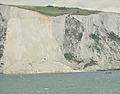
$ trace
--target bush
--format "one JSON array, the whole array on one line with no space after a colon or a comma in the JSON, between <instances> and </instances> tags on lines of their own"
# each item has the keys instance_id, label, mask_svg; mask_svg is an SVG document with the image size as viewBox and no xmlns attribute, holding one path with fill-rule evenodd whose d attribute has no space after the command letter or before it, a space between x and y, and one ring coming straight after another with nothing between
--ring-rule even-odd
<instances>
[{"instance_id":1,"label":"bush","mask_svg":"<svg viewBox=\"0 0 120 94\"><path fill-rule=\"evenodd\" d=\"M83 34L82 32L81 32L78 37L78 40L81 41Z\"/></svg>"},{"instance_id":2,"label":"bush","mask_svg":"<svg viewBox=\"0 0 120 94\"><path fill-rule=\"evenodd\" d=\"M57 9L62 10L67 10L67 8L65 7L60 7Z\"/></svg>"},{"instance_id":3,"label":"bush","mask_svg":"<svg viewBox=\"0 0 120 94\"><path fill-rule=\"evenodd\" d=\"M95 61L92 59L91 58L90 63L85 64L83 69L84 69L89 66L98 65L97 62L98 61Z\"/></svg>"},{"instance_id":4,"label":"bush","mask_svg":"<svg viewBox=\"0 0 120 94\"><path fill-rule=\"evenodd\" d=\"M49 5L46 7L54 7L50 5Z\"/></svg>"},{"instance_id":5,"label":"bush","mask_svg":"<svg viewBox=\"0 0 120 94\"><path fill-rule=\"evenodd\" d=\"M65 53L64 56L66 59L67 60L72 60L73 58L72 54L70 53Z\"/></svg>"},{"instance_id":6,"label":"bush","mask_svg":"<svg viewBox=\"0 0 120 94\"><path fill-rule=\"evenodd\" d=\"M108 33L108 38L110 38L112 40L120 42L120 37L113 32L109 32L111 33Z\"/></svg>"},{"instance_id":7,"label":"bush","mask_svg":"<svg viewBox=\"0 0 120 94\"><path fill-rule=\"evenodd\" d=\"M91 38L97 41L100 40L99 36L95 34L92 33L88 36Z\"/></svg>"}]
</instances>

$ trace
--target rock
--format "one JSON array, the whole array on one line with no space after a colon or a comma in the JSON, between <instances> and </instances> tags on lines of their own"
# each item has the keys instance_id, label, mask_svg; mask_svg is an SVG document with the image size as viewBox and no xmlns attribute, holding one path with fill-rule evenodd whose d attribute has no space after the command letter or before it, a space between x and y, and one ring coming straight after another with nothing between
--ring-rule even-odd
<instances>
[{"instance_id":1,"label":"rock","mask_svg":"<svg viewBox=\"0 0 120 94\"><path fill-rule=\"evenodd\" d=\"M2 68L3 73L29 73L52 72L59 72L88 71L92 71L108 69L113 69L120 68L120 15L115 13L108 13L102 12L85 16L83 15L72 15L68 14L54 17L49 16L33 11L19 8L10 6L8 8L4 5L0 5L0 56L1 60L0 60ZM7 11L2 11L5 9Z\"/></svg>"}]
</instances>

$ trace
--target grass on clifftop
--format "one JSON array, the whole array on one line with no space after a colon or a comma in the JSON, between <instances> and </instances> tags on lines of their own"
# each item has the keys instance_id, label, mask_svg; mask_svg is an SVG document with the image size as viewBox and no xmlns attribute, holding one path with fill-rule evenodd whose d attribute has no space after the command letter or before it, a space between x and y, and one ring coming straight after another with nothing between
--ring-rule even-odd
<instances>
[{"instance_id":1,"label":"grass on clifftop","mask_svg":"<svg viewBox=\"0 0 120 94\"><path fill-rule=\"evenodd\" d=\"M49 6L15 6L17 7L30 10L35 11L41 13L45 15L52 16L58 16L66 14L77 15L85 15L96 14L100 12L100 11L89 10L85 9L75 8L59 7Z\"/></svg>"}]
</instances>

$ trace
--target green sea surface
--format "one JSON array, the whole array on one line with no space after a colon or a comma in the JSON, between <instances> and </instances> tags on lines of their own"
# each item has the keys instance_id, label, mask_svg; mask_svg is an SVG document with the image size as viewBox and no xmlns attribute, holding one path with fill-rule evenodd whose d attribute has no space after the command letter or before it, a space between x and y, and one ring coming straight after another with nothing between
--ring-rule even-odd
<instances>
[{"instance_id":1,"label":"green sea surface","mask_svg":"<svg viewBox=\"0 0 120 94\"><path fill-rule=\"evenodd\" d=\"M96 72L78 73L54 73L48 74L50 73L40 74L17 74L19 75L0 74L0 94L120 94L120 71L116 71L108 72L103 71L101 72Z\"/></svg>"}]
</instances>

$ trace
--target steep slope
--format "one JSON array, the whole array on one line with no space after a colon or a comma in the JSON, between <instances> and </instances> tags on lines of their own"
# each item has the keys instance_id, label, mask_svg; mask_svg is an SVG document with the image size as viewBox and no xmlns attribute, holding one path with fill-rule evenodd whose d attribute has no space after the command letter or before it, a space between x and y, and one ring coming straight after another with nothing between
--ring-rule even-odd
<instances>
[{"instance_id":1,"label":"steep slope","mask_svg":"<svg viewBox=\"0 0 120 94\"><path fill-rule=\"evenodd\" d=\"M64 54L67 60L69 60L72 64L72 62L76 62L78 64L76 68L81 69L86 69L87 67L91 69L87 69L89 70L104 69L109 68L107 69L114 68L120 68L120 16L115 14L107 13L99 13L101 14L97 14L86 16L67 16L66 19L64 41L63 46L64 50Z\"/></svg>"},{"instance_id":2,"label":"steep slope","mask_svg":"<svg viewBox=\"0 0 120 94\"><path fill-rule=\"evenodd\" d=\"M88 15L77 15L67 14L59 16L52 16L44 15L40 13L33 11L10 6L6 6L2 5L0 8L1 16L0 20L1 36L0 38L4 40L2 41L1 54L1 72L6 73L28 73L51 72L86 71L92 71L108 69L119 69L120 67L120 32L119 34L120 28L120 15L118 14L112 13L98 12L94 14L90 14L93 12L88 10L91 13ZM83 11L82 8L80 13L84 13L84 9ZM2 11L5 7L6 11ZM1 35L4 34L5 36Z\"/></svg>"},{"instance_id":3,"label":"steep slope","mask_svg":"<svg viewBox=\"0 0 120 94\"><path fill-rule=\"evenodd\" d=\"M0 9L0 61L2 57L4 52L4 44L6 39L7 27L7 22L8 16L7 16L9 13L8 9L9 11L8 6L2 6L1 4ZM0 64L0 74L3 70L3 68L5 64L3 64L5 63L1 61Z\"/></svg>"},{"instance_id":4,"label":"steep slope","mask_svg":"<svg viewBox=\"0 0 120 94\"><path fill-rule=\"evenodd\" d=\"M52 35L52 27L51 18L50 18L47 16L34 12L13 7L10 7L10 11L7 29L7 32L5 46L4 56L2 58L3 63L4 61L5 67L4 72L7 73L22 73L41 72L56 72L71 71L72 69L65 65L59 62L64 62L66 61L62 55L61 51L58 46L57 43Z\"/></svg>"}]
</instances>

